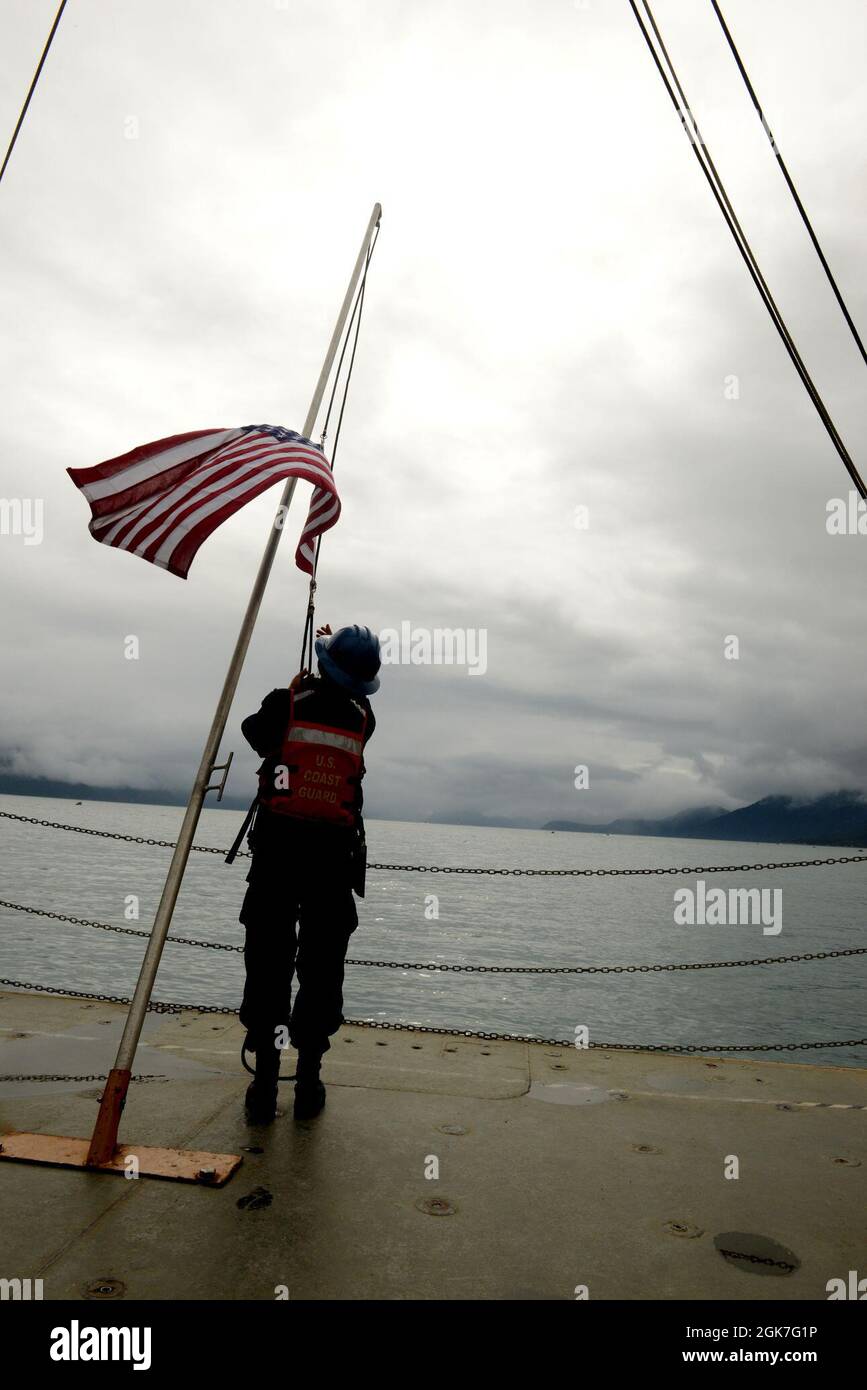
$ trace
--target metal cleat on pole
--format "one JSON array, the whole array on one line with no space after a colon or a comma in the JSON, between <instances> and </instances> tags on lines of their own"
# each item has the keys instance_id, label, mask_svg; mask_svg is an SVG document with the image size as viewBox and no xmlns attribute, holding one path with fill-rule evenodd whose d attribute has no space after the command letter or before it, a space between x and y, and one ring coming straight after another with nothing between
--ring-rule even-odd
<instances>
[{"instance_id":1,"label":"metal cleat on pole","mask_svg":"<svg viewBox=\"0 0 867 1390\"><path fill-rule=\"evenodd\" d=\"M210 773L222 771L223 775L222 779L217 783L208 785L205 789L205 793L213 790L217 790L217 802L222 800L225 787L234 754L232 750L229 754L226 762L221 765L212 765Z\"/></svg>"}]
</instances>

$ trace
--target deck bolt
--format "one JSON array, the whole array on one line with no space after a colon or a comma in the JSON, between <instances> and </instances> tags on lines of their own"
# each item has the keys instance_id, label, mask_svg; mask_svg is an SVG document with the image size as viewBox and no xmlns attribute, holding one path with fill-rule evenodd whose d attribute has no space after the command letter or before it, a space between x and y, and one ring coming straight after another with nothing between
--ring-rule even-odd
<instances>
[{"instance_id":1,"label":"deck bolt","mask_svg":"<svg viewBox=\"0 0 867 1390\"><path fill-rule=\"evenodd\" d=\"M428 1199L421 1199L415 1203L418 1210L434 1216L444 1216L455 1214L456 1209L448 1200L441 1198L432 1198Z\"/></svg>"},{"instance_id":2,"label":"deck bolt","mask_svg":"<svg viewBox=\"0 0 867 1390\"><path fill-rule=\"evenodd\" d=\"M701 1236L703 1232L702 1228L686 1223L675 1221L669 1221L664 1224L664 1229L670 1234L677 1237L686 1238L695 1238Z\"/></svg>"},{"instance_id":3,"label":"deck bolt","mask_svg":"<svg viewBox=\"0 0 867 1390\"><path fill-rule=\"evenodd\" d=\"M91 1282L84 1291L84 1297L90 1299L110 1299L123 1297L126 1291L126 1286L120 1279L102 1278Z\"/></svg>"}]
</instances>

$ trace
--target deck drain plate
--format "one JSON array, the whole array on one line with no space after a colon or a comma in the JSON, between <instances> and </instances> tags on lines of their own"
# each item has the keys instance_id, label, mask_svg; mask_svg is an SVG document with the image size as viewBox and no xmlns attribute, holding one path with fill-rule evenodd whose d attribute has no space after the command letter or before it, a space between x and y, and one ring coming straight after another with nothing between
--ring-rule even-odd
<instances>
[{"instance_id":1,"label":"deck drain plate","mask_svg":"<svg viewBox=\"0 0 867 1390\"><path fill-rule=\"evenodd\" d=\"M608 1090L589 1085L580 1085L563 1082L555 1082L549 1083L533 1082L527 1094L529 1099L537 1100L562 1105L584 1106L610 1101L612 1097Z\"/></svg>"},{"instance_id":2,"label":"deck drain plate","mask_svg":"<svg viewBox=\"0 0 867 1390\"><path fill-rule=\"evenodd\" d=\"M729 1232L714 1236L714 1246L728 1263L748 1273L769 1276L783 1276L791 1274L800 1267L800 1260L791 1250L765 1236L753 1233Z\"/></svg>"}]
</instances>

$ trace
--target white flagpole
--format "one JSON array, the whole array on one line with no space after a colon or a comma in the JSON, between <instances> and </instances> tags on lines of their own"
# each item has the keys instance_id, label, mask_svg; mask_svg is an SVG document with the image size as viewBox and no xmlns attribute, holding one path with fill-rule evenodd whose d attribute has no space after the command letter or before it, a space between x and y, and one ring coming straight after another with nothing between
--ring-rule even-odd
<instances>
[{"instance_id":1,"label":"white flagpole","mask_svg":"<svg viewBox=\"0 0 867 1390\"><path fill-rule=\"evenodd\" d=\"M269 535L218 702L167 875L114 1065L105 1087L85 1166L107 1164L115 1151L119 1122L130 1080L132 1066L161 957L204 800L252 634L297 480L288 479ZM371 239L382 215L379 203L374 206L330 341L302 431L306 437L311 437L358 281L362 273Z\"/></svg>"}]
</instances>

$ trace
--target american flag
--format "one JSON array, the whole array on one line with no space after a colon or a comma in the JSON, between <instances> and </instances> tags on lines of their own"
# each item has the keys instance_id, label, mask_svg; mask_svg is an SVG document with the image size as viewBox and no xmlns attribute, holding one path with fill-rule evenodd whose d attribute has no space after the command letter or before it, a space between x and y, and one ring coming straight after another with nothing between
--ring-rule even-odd
<instances>
[{"instance_id":1,"label":"american flag","mask_svg":"<svg viewBox=\"0 0 867 1390\"><path fill-rule=\"evenodd\" d=\"M201 543L225 520L277 480L296 477L314 484L308 516L294 557L299 568L312 575L315 539L337 521L341 506L329 464L318 444L282 426L252 425L233 429L196 431L159 440L89 468L67 470L75 485L83 492L91 507L89 530L98 542L134 553L184 579Z\"/></svg>"}]
</instances>

